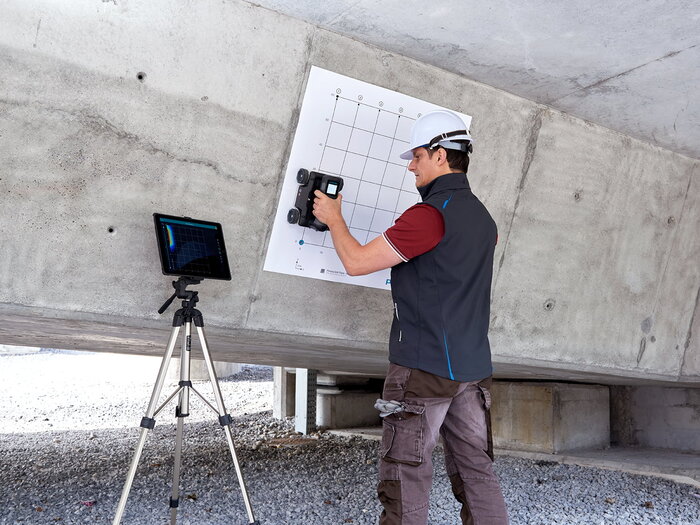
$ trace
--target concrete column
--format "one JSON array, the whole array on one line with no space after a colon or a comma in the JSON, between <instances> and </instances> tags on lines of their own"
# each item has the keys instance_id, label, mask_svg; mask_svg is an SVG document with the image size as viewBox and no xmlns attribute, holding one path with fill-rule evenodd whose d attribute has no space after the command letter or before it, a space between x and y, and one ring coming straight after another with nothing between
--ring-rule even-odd
<instances>
[{"instance_id":1,"label":"concrete column","mask_svg":"<svg viewBox=\"0 0 700 525\"><path fill-rule=\"evenodd\" d=\"M382 424L379 413L374 407L375 400L381 396L381 382L362 376L348 376L323 373L318 375L317 416L317 426L334 429L375 426Z\"/></svg>"},{"instance_id":2,"label":"concrete column","mask_svg":"<svg viewBox=\"0 0 700 525\"><path fill-rule=\"evenodd\" d=\"M617 445L675 449L690 452L700 452L700 388L655 387L651 386L611 386L612 441Z\"/></svg>"},{"instance_id":3,"label":"concrete column","mask_svg":"<svg viewBox=\"0 0 700 525\"><path fill-rule=\"evenodd\" d=\"M283 367L273 367L273 417L279 419L284 419L295 415L295 380L290 369Z\"/></svg>"},{"instance_id":4,"label":"concrete column","mask_svg":"<svg viewBox=\"0 0 700 525\"><path fill-rule=\"evenodd\" d=\"M335 429L346 428L376 426L381 425L381 419L378 411L373 407L377 398L381 397L381 393L373 392L346 390L336 387L320 387L317 396L318 408L317 423L319 427Z\"/></svg>"},{"instance_id":5,"label":"concrete column","mask_svg":"<svg viewBox=\"0 0 700 525\"><path fill-rule=\"evenodd\" d=\"M316 426L316 420L317 370L298 368L296 369L295 416L295 430L303 434L307 434L315 430Z\"/></svg>"},{"instance_id":6,"label":"concrete column","mask_svg":"<svg viewBox=\"0 0 700 525\"><path fill-rule=\"evenodd\" d=\"M556 383L516 382L496 381L492 388L492 416L494 447L499 448L553 453L586 448L608 448L610 443L610 413L609 390L606 386Z\"/></svg>"}]
</instances>

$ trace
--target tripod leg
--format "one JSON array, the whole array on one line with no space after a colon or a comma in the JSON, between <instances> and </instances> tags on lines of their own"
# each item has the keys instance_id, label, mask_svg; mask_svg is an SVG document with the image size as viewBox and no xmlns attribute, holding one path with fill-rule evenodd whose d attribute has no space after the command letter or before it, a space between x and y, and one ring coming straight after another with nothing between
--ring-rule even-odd
<instances>
[{"instance_id":1,"label":"tripod leg","mask_svg":"<svg viewBox=\"0 0 700 525\"><path fill-rule=\"evenodd\" d=\"M173 482L170 503L170 525L176 525L177 511L179 504L179 483L181 464L183 432L183 418L179 417L178 416L177 423L176 444L174 462Z\"/></svg>"},{"instance_id":2,"label":"tripod leg","mask_svg":"<svg viewBox=\"0 0 700 525\"><path fill-rule=\"evenodd\" d=\"M189 388L192 386L190 372L191 342L191 321L186 321L180 361L180 391L178 405L176 411L177 424L176 439L176 445L174 459L173 481L170 502L170 524L175 525L177 518L177 511L179 504L179 493L180 475L182 460L182 450L184 418L189 416Z\"/></svg>"},{"instance_id":3,"label":"tripod leg","mask_svg":"<svg viewBox=\"0 0 700 525\"><path fill-rule=\"evenodd\" d=\"M166 351L163 357L158 374L146 413L141 422L141 431L139 440L128 472L127 477L115 514L113 525L119 525L125 508L128 496L132 486L138 464L143 451L148 431L154 428L155 422L153 418L166 376L168 367L180 329L179 325L172 328Z\"/></svg>"},{"instance_id":4,"label":"tripod leg","mask_svg":"<svg viewBox=\"0 0 700 525\"><path fill-rule=\"evenodd\" d=\"M196 326L207 369L213 389L219 413L219 421L224 429L239 483L250 524L257 524L244 480L241 468L237 457L230 425L232 422L232 418L226 411L217 377L213 365L206 340L203 326Z\"/></svg>"}]
</instances>

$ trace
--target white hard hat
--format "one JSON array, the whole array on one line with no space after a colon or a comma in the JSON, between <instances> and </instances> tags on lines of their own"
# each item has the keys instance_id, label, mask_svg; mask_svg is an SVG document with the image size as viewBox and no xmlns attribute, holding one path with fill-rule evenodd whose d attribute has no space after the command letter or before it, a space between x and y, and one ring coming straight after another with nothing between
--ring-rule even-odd
<instances>
[{"instance_id":1,"label":"white hard hat","mask_svg":"<svg viewBox=\"0 0 700 525\"><path fill-rule=\"evenodd\" d=\"M472 138L461 117L453 112L446 110L436 110L419 117L413 125L409 149L400 155L403 160L411 160L413 156L413 150L418 147L436 148L438 145L444 148L465 151L471 151Z\"/></svg>"}]
</instances>

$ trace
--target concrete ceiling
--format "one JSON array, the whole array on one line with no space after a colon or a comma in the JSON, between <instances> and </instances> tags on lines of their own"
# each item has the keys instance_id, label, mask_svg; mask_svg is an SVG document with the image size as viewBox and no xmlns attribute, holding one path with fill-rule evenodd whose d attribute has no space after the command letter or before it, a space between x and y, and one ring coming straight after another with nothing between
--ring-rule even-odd
<instances>
[{"instance_id":1,"label":"concrete ceiling","mask_svg":"<svg viewBox=\"0 0 700 525\"><path fill-rule=\"evenodd\" d=\"M338 0L322 2L315 0L255 0L257 4L306 20L319 26L450 71L696 159L700 159L700 0L539 1L529 2L502 0L479 1L467 0L410 1L404 0Z\"/></svg>"}]
</instances>

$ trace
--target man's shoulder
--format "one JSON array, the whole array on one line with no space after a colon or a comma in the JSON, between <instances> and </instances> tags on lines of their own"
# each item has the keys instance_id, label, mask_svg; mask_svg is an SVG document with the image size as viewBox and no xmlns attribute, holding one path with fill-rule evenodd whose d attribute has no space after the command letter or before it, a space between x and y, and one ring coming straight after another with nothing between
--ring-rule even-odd
<instances>
[{"instance_id":1,"label":"man's shoulder","mask_svg":"<svg viewBox=\"0 0 700 525\"><path fill-rule=\"evenodd\" d=\"M399 216L395 223L395 226L389 229L394 229L398 228L407 232L415 230L417 234L423 234L427 230L439 230L444 228L444 219L438 207L432 203L422 202L410 207Z\"/></svg>"},{"instance_id":2,"label":"man's shoulder","mask_svg":"<svg viewBox=\"0 0 700 525\"><path fill-rule=\"evenodd\" d=\"M395 224L383 233L384 238L403 260L407 261L432 249L438 244L444 235L444 220L441 213L431 205L420 203L409 208L397 219Z\"/></svg>"}]
</instances>

